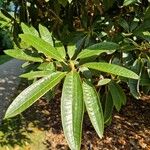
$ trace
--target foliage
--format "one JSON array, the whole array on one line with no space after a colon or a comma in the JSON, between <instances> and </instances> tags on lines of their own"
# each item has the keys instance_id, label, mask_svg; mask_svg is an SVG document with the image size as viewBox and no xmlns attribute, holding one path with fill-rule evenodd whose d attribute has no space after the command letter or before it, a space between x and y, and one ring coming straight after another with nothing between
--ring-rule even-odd
<instances>
[{"instance_id":1,"label":"foliage","mask_svg":"<svg viewBox=\"0 0 150 150\"><path fill-rule=\"evenodd\" d=\"M61 101L61 114L63 127L65 136L71 149L76 150L80 149L82 132L82 125L84 112L87 112L94 128L101 139L104 131L104 126L110 123L112 114L114 107L118 112L121 108L121 106L126 104L126 96L124 91L124 87L129 87L131 93L135 98L139 99L143 93L149 94L150 90L150 32L150 10L149 1L137 0L113 0L109 1L105 0L87 0L75 1L59 0L55 1L49 0L38 0L33 3L29 0L25 2L16 0L12 2L15 4L14 15L12 16L6 11L4 6L3 12L7 17L13 21L13 29L14 41L17 46L13 49L6 50L5 53L15 58L27 61L23 66L26 68L26 73L20 76L34 82L21 93L17 97L11 104L6 113L5 118L10 118L20 113L26 109L48 92L50 94L55 93L58 84L63 85ZM5 2L6 7L10 1Z\"/></svg>"},{"instance_id":2,"label":"foliage","mask_svg":"<svg viewBox=\"0 0 150 150\"><path fill-rule=\"evenodd\" d=\"M54 87L64 79L62 92L61 103L61 114L63 127L66 138L71 149L80 149L81 141L82 126L84 111L84 104L92 124L100 138L102 138L103 134L105 120L103 119L105 118L101 104L99 94L95 88L95 84L97 84L95 78L100 81L100 76L107 76L110 80L108 89L112 96L113 104L119 112L122 105L125 104L126 98L124 93L120 86L116 82L120 80L120 76L125 78L138 79L138 75L128 69L124 67L113 64L106 61L104 62L97 62L95 58L102 54L106 55L111 52L111 54L115 52L119 48L118 44L114 43L110 44L106 42L102 42L88 47L84 50L78 53L78 50L74 47L74 52L71 57L66 57L69 55L68 50L70 47L69 45L65 51L64 46L59 42L59 47L57 47L58 40L55 40L54 44L46 41L52 41L47 39L47 34L45 37L41 36L41 32L39 34L35 34L35 32L27 32L30 30L35 31L35 29L22 24L24 34L19 35L21 41L22 49L6 50L5 53L18 59L23 59L29 62L28 66L29 66L36 62L37 67L33 70L20 76L23 77L32 79L37 80L32 84L16 97L16 98L9 107L5 115L5 118L13 117L20 113L26 109L34 103L42 96L48 92L49 90L53 90ZM40 24L41 31L45 30L48 30ZM90 52L98 50L99 53L92 53ZM88 77L87 70L91 75L93 77ZM26 51L30 51L30 53L26 53ZM94 61L90 61L91 57ZM26 49L23 49L24 45ZM45 67L40 67L43 65Z\"/></svg>"}]
</instances>

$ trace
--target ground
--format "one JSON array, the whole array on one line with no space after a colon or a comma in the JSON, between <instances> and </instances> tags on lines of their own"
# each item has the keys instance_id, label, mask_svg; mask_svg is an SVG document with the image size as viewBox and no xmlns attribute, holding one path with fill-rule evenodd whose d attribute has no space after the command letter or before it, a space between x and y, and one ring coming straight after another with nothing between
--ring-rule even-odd
<instances>
[{"instance_id":1,"label":"ground","mask_svg":"<svg viewBox=\"0 0 150 150\"><path fill-rule=\"evenodd\" d=\"M112 122L109 126L108 125L105 129L104 137L101 139L99 139L91 125L87 114L85 115L83 127L82 147L80 148L83 150L150 150L150 96L146 96L141 100L134 100L130 95L128 98L127 105L123 107L119 113L114 111ZM3 148L2 146L0 150L4 150L5 146L10 144L10 149L15 150L19 150L20 147L23 147L23 149L36 150L69 150L63 132L61 123L60 110L60 93L58 92L55 98L49 102L44 99L45 98L41 99L25 112L20 116L14 118L15 122L19 122L17 127L14 128L14 132L19 128L18 132L22 133L17 133L18 137L12 132L11 139L4 138L7 142L3 143ZM5 128L13 128L10 124ZM12 137L15 142L12 145ZM3 139L1 137L0 144L1 144ZM9 132L9 129L5 129L5 131ZM3 128L1 128L1 132L3 132Z\"/></svg>"}]
</instances>

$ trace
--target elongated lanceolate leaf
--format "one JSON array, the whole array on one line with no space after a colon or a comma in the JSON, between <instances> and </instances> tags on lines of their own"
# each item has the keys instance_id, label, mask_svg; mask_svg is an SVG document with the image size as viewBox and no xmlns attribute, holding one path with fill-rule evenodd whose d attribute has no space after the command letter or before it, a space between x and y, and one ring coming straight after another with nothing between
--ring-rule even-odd
<instances>
[{"instance_id":1,"label":"elongated lanceolate leaf","mask_svg":"<svg viewBox=\"0 0 150 150\"><path fill-rule=\"evenodd\" d=\"M108 94L106 96L105 106L104 115L104 119L105 123L108 123L112 116L113 106L114 108L113 100L111 95L109 91Z\"/></svg>"},{"instance_id":2,"label":"elongated lanceolate leaf","mask_svg":"<svg viewBox=\"0 0 150 150\"><path fill-rule=\"evenodd\" d=\"M81 81L79 74L77 72L71 71L66 77L64 83L62 92L61 103L61 114L62 122L64 133L71 150L80 150L81 141L82 129L83 113L84 111L83 106L83 93Z\"/></svg>"},{"instance_id":3,"label":"elongated lanceolate leaf","mask_svg":"<svg viewBox=\"0 0 150 150\"><path fill-rule=\"evenodd\" d=\"M17 59L29 61L36 62L43 62L43 61L40 57L36 57L29 55L26 53L21 49L10 49L8 50L3 51L6 53L4 54L6 54Z\"/></svg>"},{"instance_id":4,"label":"elongated lanceolate leaf","mask_svg":"<svg viewBox=\"0 0 150 150\"><path fill-rule=\"evenodd\" d=\"M27 73L20 75L20 77L24 78L28 78L28 80L32 80L32 79L46 76L50 75L52 72L48 71L34 71Z\"/></svg>"},{"instance_id":5,"label":"elongated lanceolate leaf","mask_svg":"<svg viewBox=\"0 0 150 150\"><path fill-rule=\"evenodd\" d=\"M39 29L41 38L47 42L51 45L53 46L53 42L52 35L46 27L45 27L40 24L39 25Z\"/></svg>"},{"instance_id":6,"label":"elongated lanceolate leaf","mask_svg":"<svg viewBox=\"0 0 150 150\"><path fill-rule=\"evenodd\" d=\"M90 118L91 122L99 137L102 138L104 129L104 121L103 112L100 101L98 94L93 86L89 83L85 81L83 83L83 90L84 100L86 107L86 109Z\"/></svg>"},{"instance_id":7,"label":"elongated lanceolate leaf","mask_svg":"<svg viewBox=\"0 0 150 150\"><path fill-rule=\"evenodd\" d=\"M125 68L126 67L122 67L114 64L105 63L101 62L94 62L92 63L87 63L83 65L83 66L93 69L98 70L104 72L106 72L112 74L121 76L129 78L138 79L139 77L137 74L130 70Z\"/></svg>"},{"instance_id":8,"label":"elongated lanceolate leaf","mask_svg":"<svg viewBox=\"0 0 150 150\"><path fill-rule=\"evenodd\" d=\"M9 118L17 115L18 114L19 114L25 110L35 102L42 96L59 83L61 80L65 75L66 74L61 72L58 72L54 73L49 76L43 78L37 81L31 85L18 95L14 101L11 104L7 110L5 116L5 118Z\"/></svg>"},{"instance_id":9,"label":"elongated lanceolate leaf","mask_svg":"<svg viewBox=\"0 0 150 150\"><path fill-rule=\"evenodd\" d=\"M63 60L56 49L48 43L42 39L38 37L32 36L34 35L25 34L21 34L20 36L23 41L34 47L34 48L38 50L38 52L42 53L47 57L55 59L59 61L62 61Z\"/></svg>"},{"instance_id":10,"label":"elongated lanceolate leaf","mask_svg":"<svg viewBox=\"0 0 150 150\"><path fill-rule=\"evenodd\" d=\"M109 42L105 42L101 43L95 44L89 47L88 47L80 53L79 52L78 58L80 58L80 59L89 57L99 55L102 53L106 52L107 53L111 53L115 51L115 50L119 48L119 45L115 43Z\"/></svg>"},{"instance_id":11,"label":"elongated lanceolate leaf","mask_svg":"<svg viewBox=\"0 0 150 150\"><path fill-rule=\"evenodd\" d=\"M122 105L125 105L126 101L126 96L124 92L120 86L116 83L112 81L109 83L109 90L111 94L113 101L114 105L118 112L120 110Z\"/></svg>"}]
</instances>

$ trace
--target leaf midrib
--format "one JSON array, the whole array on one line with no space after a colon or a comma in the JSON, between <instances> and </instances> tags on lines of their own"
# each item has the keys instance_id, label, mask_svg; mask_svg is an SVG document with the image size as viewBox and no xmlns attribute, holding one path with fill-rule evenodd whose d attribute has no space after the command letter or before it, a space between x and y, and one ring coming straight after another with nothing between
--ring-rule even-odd
<instances>
[{"instance_id":1,"label":"leaf midrib","mask_svg":"<svg viewBox=\"0 0 150 150\"><path fill-rule=\"evenodd\" d=\"M36 94L33 94L31 98L27 101L26 101L20 105L20 106L19 108L14 110L15 111L12 111L8 114L12 114L10 113L15 112L20 109L20 107L23 107L24 104L25 106L25 103L29 102L32 98L36 96ZM39 93L45 88L46 88L60 77L62 74L61 74L51 82L45 87L41 88ZM34 100L34 101L31 105L37 100L38 99ZM43 93L44 95L47 91ZM47 79L48 80L51 78ZM48 77L47 76L47 78L48 78Z\"/></svg>"}]
</instances>

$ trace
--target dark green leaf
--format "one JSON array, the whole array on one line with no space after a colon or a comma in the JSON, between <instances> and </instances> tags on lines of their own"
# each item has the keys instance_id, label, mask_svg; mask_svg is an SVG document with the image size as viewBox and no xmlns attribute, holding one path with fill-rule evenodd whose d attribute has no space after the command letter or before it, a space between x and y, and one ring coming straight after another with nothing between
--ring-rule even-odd
<instances>
[{"instance_id":1,"label":"dark green leaf","mask_svg":"<svg viewBox=\"0 0 150 150\"><path fill-rule=\"evenodd\" d=\"M114 82L112 80L109 84L109 90L111 94L113 101L114 105L118 112L120 110L122 105L125 105L126 101L126 96L124 92L120 86L118 86L120 85Z\"/></svg>"},{"instance_id":2,"label":"dark green leaf","mask_svg":"<svg viewBox=\"0 0 150 150\"><path fill-rule=\"evenodd\" d=\"M7 55L0 55L0 65L12 59L13 58Z\"/></svg>"},{"instance_id":3,"label":"dark green leaf","mask_svg":"<svg viewBox=\"0 0 150 150\"><path fill-rule=\"evenodd\" d=\"M109 122L110 118L111 120L113 108L114 106L112 97L109 91L106 97L105 106L104 115L104 119L105 123Z\"/></svg>"},{"instance_id":4,"label":"dark green leaf","mask_svg":"<svg viewBox=\"0 0 150 150\"><path fill-rule=\"evenodd\" d=\"M137 80L129 79L128 84L131 94L137 99L139 99L140 95L139 86L140 78ZM142 64L140 59L137 59L134 63L132 67L131 66L131 70L132 70L138 74L140 75L142 70Z\"/></svg>"}]
</instances>

